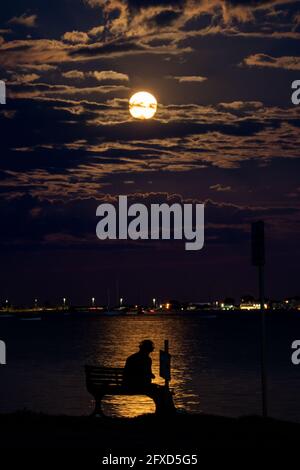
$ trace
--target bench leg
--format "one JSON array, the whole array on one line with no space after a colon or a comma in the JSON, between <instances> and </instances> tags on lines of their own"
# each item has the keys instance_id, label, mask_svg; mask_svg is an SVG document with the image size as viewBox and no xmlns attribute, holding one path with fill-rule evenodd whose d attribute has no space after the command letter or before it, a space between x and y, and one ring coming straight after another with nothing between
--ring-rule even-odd
<instances>
[{"instance_id":1,"label":"bench leg","mask_svg":"<svg viewBox=\"0 0 300 470\"><path fill-rule=\"evenodd\" d=\"M92 414L92 416L97 417L103 417L104 415L101 404L102 404L102 399L103 397L96 396L94 397L95 401L95 406L94 410Z\"/></svg>"}]
</instances>

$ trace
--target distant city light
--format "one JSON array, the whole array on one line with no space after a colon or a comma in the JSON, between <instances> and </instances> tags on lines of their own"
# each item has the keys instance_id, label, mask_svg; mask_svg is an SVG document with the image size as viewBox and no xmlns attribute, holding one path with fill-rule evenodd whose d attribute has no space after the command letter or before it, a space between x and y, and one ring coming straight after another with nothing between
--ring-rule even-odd
<instances>
[{"instance_id":1,"label":"distant city light","mask_svg":"<svg viewBox=\"0 0 300 470\"><path fill-rule=\"evenodd\" d=\"M248 297L241 298L240 302L235 302L230 297L223 301L201 302L186 302L182 303L177 301L171 301L164 303L160 303L156 297L150 298L149 304L142 307L136 302L131 307L125 304L126 298L117 296L120 315L128 312L130 313L134 310L138 313L156 312L157 310L175 313L176 311L181 312L193 312L197 313L204 310L235 311L255 311L259 312L261 308L260 300ZM46 310L49 311L55 311L58 305L51 306L49 302L41 303L41 299L37 298L33 298L30 306L19 306L12 304L11 300L4 297L0 310L4 310L13 312ZM296 297L288 299L279 299L275 300L271 299L264 302L264 310L296 310L300 311L300 297ZM80 310L84 307L82 306L71 305L68 298L62 297L60 303L62 311L71 308L75 311ZM104 310L104 306L96 306L96 297L89 297L90 301L85 308L89 308L96 309L100 311ZM125 312L125 305L127 307Z\"/></svg>"},{"instance_id":2,"label":"distant city light","mask_svg":"<svg viewBox=\"0 0 300 470\"><path fill-rule=\"evenodd\" d=\"M260 303L249 303L247 304L241 304L240 307L241 310L259 310L261 308ZM266 308L267 310L268 306L265 302L264 307L265 310Z\"/></svg>"}]
</instances>

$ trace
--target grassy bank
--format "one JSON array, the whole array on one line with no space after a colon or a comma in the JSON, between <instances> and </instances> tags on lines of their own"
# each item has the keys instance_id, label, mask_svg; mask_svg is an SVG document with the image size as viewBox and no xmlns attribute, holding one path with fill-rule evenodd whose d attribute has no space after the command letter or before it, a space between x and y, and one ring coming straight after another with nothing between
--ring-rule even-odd
<instances>
[{"instance_id":1,"label":"grassy bank","mask_svg":"<svg viewBox=\"0 0 300 470\"><path fill-rule=\"evenodd\" d=\"M27 412L0 415L0 448L5 449L99 449L137 449L151 451L157 451L161 449L198 449L270 448L286 445L298 445L300 437L300 425L269 419L264 420L258 417L248 417L236 419L203 415L177 415L167 419L158 418L153 415L146 415L132 419L59 416L51 416Z\"/></svg>"}]
</instances>

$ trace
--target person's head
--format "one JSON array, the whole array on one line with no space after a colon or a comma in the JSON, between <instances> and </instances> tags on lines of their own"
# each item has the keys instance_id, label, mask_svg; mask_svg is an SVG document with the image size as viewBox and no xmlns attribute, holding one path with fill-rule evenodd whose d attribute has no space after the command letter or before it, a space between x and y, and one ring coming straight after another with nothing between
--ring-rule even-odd
<instances>
[{"instance_id":1,"label":"person's head","mask_svg":"<svg viewBox=\"0 0 300 470\"><path fill-rule=\"evenodd\" d=\"M154 349L154 344L151 340L147 339L141 342L139 346L140 351L146 354L150 354Z\"/></svg>"}]
</instances>

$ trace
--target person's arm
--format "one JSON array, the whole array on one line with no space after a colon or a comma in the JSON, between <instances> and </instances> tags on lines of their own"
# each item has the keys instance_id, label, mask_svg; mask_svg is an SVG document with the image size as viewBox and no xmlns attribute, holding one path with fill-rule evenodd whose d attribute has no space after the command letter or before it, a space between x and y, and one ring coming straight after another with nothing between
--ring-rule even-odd
<instances>
[{"instance_id":1,"label":"person's arm","mask_svg":"<svg viewBox=\"0 0 300 470\"><path fill-rule=\"evenodd\" d=\"M152 372L152 360L149 356L149 377L152 379L156 378L155 377L155 376Z\"/></svg>"}]
</instances>

